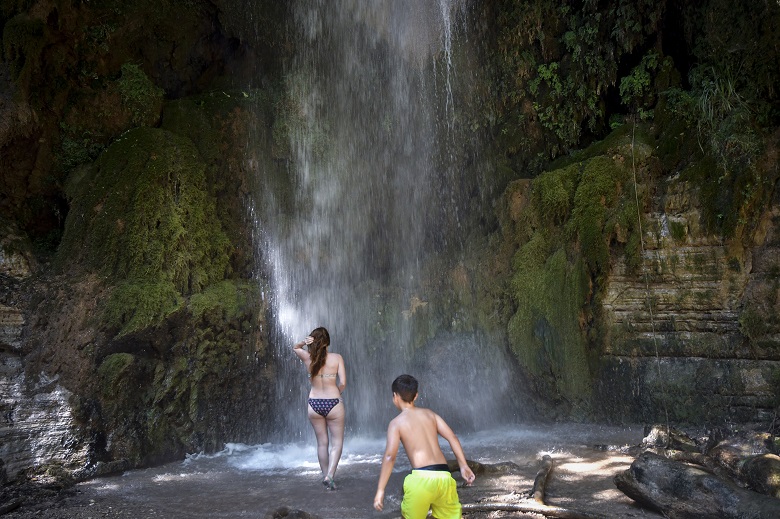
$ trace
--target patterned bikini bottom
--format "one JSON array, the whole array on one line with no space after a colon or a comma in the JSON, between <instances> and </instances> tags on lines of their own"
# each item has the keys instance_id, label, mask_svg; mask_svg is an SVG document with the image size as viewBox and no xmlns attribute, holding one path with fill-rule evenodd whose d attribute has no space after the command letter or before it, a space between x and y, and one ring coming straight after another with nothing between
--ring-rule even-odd
<instances>
[{"instance_id":1,"label":"patterned bikini bottom","mask_svg":"<svg viewBox=\"0 0 780 519\"><path fill-rule=\"evenodd\" d=\"M329 413L341 400L340 398L326 399L316 399L310 398L308 402L312 409L318 414L326 418Z\"/></svg>"}]
</instances>

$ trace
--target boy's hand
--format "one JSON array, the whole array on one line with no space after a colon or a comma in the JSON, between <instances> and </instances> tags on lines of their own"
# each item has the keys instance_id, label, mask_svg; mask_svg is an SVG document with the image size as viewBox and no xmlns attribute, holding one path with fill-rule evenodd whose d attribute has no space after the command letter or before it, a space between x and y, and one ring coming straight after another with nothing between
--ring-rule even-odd
<instances>
[{"instance_id":1,"label":"boy's hand","mask_svg":"<svg viewBox=\"0 0 780 519\"><path fill-rule=\"evenodd\" d=\"M460 468L461 475L465 482L467 486L471 486L475 479L475 475L468 465L466 465Z\"/></svg>"},{"instance_id":2,"label":"boy's hand","mask_svg":"<svg viewBox=\"0 0 780 519\"><path fill-rule=\"evenodd\" d=\"M374 508L379 511L383 511L384 490L377 490L374 500Z\"/></svg>"}]
</instances>

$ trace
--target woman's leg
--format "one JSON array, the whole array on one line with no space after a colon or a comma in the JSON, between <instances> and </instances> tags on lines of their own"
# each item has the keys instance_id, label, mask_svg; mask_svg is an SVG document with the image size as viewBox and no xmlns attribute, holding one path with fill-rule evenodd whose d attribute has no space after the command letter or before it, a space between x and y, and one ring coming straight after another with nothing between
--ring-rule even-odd
<instances>
[{"instance_id":1,"label":"woman's leg","mask_svg":"<svg viewBox=\"0 0 780 519\"><path fill-rule=\"evenodd\" d=\"M318 414L309 406L308 411L308 416L315 433L317 444L317 454L320 467L324 477L328 474L329 467L328 438L328 427L326 423L326 418Z\"/></svg>"},{"instance_id":2,"label":"woman's leg","mask_svg":"<svg viewBox=\"0 0 780 519\"><path fill-rule=\"evenodd\" d=\"M342 452L344 436L345 422L345 408L343 400L331 410L326 418L327 428L330 434L329 463L327 469L327 476L334 478L335 474Z\"/></svg>"}]
</instances>

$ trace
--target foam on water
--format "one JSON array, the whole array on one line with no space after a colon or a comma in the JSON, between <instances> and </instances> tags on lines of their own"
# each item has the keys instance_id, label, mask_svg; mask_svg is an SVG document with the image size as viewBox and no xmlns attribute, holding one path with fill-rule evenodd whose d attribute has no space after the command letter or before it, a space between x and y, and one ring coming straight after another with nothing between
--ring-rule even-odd
<instances>
[{"instance_id":1,"label":"foam on water","mask_svg":"<svg viewBox=\"0 0 780 519\"><path fill-rule=\"evenodd\" d=\"M238 443L229 443L223 450L213 454L199 453L188 455L182 463L183 467L193 471L212 470L219 468L230 468L242 471L256 471L271 473L318 474L320 470L317 460L316 448L314 442L294 442L296 443L278 444L268 443L256 445L249 445ZM345 442L343 453L339 466L343 467L355 464L372 463L381 463L381 457L384 450L384 439L356 438Z\"/></svg>"}]
</instances>

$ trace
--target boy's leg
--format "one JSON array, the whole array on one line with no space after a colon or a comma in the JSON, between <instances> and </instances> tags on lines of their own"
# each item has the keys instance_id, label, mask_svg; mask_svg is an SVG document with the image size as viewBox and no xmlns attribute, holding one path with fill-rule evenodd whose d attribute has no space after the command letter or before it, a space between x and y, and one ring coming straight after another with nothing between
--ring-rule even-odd
<instances>
[{"instance_id":1,"label":"boy's leg","mask_svg":"<svg viewBox=\"0 0 780 519\"><path fill-rule=\"evenodd\" d=\"M404 492L401 508L402 515L404 519L426 519L430 509L431 501L435 496L429 488L431 482L417 471L413 471L404 478L403 490Z\"/></svg>"},{"instance_id":2,"label":"boy's leg","mask_svg":"<svg viewBox=\"0 0 780 519\"><path fill-rule=\"evenodd\" d=\"M431 504L432 516L436 519L461 519L462 515L462 507L460 503L455 480L451 476L446 480L442 481L442 486L440 495Z\"/></svg>"}]
</instances>

